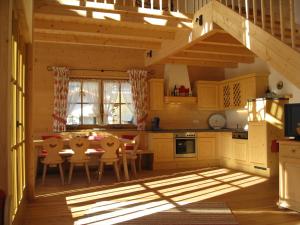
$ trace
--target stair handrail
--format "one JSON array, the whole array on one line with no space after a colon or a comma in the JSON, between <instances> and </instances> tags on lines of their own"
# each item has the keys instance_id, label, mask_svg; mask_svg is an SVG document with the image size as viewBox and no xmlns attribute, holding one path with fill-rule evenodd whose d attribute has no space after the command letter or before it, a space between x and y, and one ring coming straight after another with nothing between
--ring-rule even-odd
<instances>
[{"instance_id":1,"label":"stair handrail","mask_svg":"<svg viewBox=\"0 0 300 225\"><path fill-rule=\"evenodd\" d=\"M279 35L281 40L295 49L296 47L296 31L300 28L296 23L295 8L295 4L294 0L279 0L277 6L274 0L217 0L217 1L230 8L241 15L250 20L256 25L268 32L275 37L278 38L276 35L276 15L279 15L279 25L280 31ZM287 35L286 32L289 28L291 34ZM271 19L267 20L267 15ZM252 12L252 18L249 17ZM266 29L269 25L270 29ZM278 12L275 10L278 9Z\"/></svg>"}]
</instances>

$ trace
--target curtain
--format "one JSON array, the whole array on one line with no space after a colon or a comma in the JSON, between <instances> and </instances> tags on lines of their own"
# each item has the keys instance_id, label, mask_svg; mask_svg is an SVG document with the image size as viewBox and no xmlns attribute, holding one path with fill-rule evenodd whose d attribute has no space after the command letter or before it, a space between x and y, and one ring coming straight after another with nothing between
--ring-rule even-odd
<instances>
[{"instance_id":1,"label":"curtain","mask_svg":"<svg viewBox=\"0 0 300 225\"><path fill-rule=\"evenodd\" d=\"M67 104L68 93L69 71L70 70L65 67L53 67L54 75L54 100L53 121L53 128L54 132L61 132L66 130Z\"/></svg>"},{"instance_id":2,"label":"curtain","mask_svg":"<svg viewBox=\"0 0 300 225\"><path fill-rule=\"evenodd\" d=\"M130 84L131 84L132 91L132 95L135 112L136 121L138 130L145 130L146 126L146 121L148 114L148 90L147 75L147 71L143 70L137 70L133 69L128 71Z\"/></svg>"},{"instance_id":3,"label":"curtain","mask_svg":"<svg viewBox=\"0 0 300 225\"><path fill-rule=\"evenodd\" d=\"M124 117L120 119L130 122L128 123L132 123L136 124L136 120L134 114L134 109L132 96L131 87L130 83L127 81L121 81L121 102L123 102L127 105L126 106L130 112L129 116L131 114L130 118L125 118L125 113L122 113L122 117Z\"/></svg>"},{"instance_id":4,"label":"curtain","mask_svg":"<svg viewBox=\"0 0 300 225\"><path fill-rule=\"evenodd\" d=\"M103 97L104 103L103 108L104 106L104 123L107 124L112 124L114 120L113 116L113 111L112 109L115 103L119 102L119 82L117 81L104 81L103 84L103 91L104 95Z\"/></svg>"}]
</instances>

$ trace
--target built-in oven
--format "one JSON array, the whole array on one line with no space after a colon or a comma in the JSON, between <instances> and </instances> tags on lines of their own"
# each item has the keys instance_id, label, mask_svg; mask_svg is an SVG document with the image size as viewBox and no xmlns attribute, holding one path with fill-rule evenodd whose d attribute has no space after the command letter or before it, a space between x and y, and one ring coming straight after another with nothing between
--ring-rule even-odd
<instances>
[{"instance_id":1,"label":"built-in oven","mask_svg":"<svg viewBox=\"0 0 300 225\"><path fill-rule=\"evenodd\" d=\"M174 136L174 144L175 142L174 148L174 152L175 158L187 157L195 157L197 156L196 139L196 134L193 132L187 132L183 133L175 133Z\"/></svg>"}]
</instances>

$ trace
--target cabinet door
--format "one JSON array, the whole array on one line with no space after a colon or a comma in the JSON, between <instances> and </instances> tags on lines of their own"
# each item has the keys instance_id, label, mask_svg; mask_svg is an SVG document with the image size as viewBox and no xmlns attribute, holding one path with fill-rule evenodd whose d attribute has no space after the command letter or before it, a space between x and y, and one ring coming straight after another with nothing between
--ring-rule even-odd
<instances>
[{"instance_id":1,"label":"cabinet door","mask_svg":"<svg viewBox=\"0 0 300 225\"><path fill-rule=\"evenodd\" d=\"M283 157L281 158L280 159L280 188L279 186L280 192L280 201L283 207L289 206L287 207L298 211L300 210L300 181L299 177L300 171L300 161L299 159L295 159ZM289 204L282 204L282 200L283 201Z\"/></svg>"},{"instance_id":2,"label":"cabinet door","mask_svg":"<svg viewBox=\"0 0 300 225\"><path fill-rule=\"evenodd\" d=\"M232 133L222 133L220 134L219 147L219 154L221 158L233 158L232 147Z\"/></svg>"},{"instance_id":3,"label":"cabinet door","mask_svg":"<svg viewBox=\"0 0 300 225\"><path fill-rule=\"evenodd\" d=\"M197 87L198 105L198 107L199 109L216 110L219 108L218 85L216 84L205 83L201 84L198 84Z\"/></svg>"},{"instance_id":4,"label":"cabinet door","mask_svg":"<svg viewBox=\"0 0 300 225\"><path fill-rule=\"evenodd\" d=\"M150 141L152 141L151 146L152 146L152 150L154 153L154 158L155 162L171 161L174 160L174 154L173 143L173 139L155 139L155 138Z\"/></svg>"},{"instance_id":5,"label":"cabinet door","mask_svg":"<svg viewBox=\"0 0 300 225\"><path fill-rule=\"evenodd\" d=\"M225 83L221 85L220 86L220 104L222 109L229 109L231 106L231 88L229 83Z\"/></svg>"},{"instance_id":6,"label":"cabinet door","mask_svg":"<svg viewBox=\"0 0 300 225\"><path fill-rule=\"evenodd\" d=\"M247 162L248 160L248 141L246 140L239 140L235 139L234 141L233 139L233 149L234 159L243 162Z\"/></svg>"},{"instance_id":7,"label":"cabinet door","mask_svg":"<svg viewBox=\"0 0 300 225\"><path fill-rule=\"evenodd\" d=\"M150 110L162 110L164 105L164 86L163 79L151 79L149 83L150 83L149 87L150 91Z\"/></svg>"},{"instance_id":8,"label":"cabinet door","mask_svg":"<svg viewBox=\"0 0 300 225\"><path fill-rule=\"evenodd\" d=\"M240 81L241 85L241 107L245 108L246 106L247 108L247 103L248 99L252 99L257 97L256 92L256 77L253 77L249 78L243 79Z\"/></svg>"},{"instance_id":9,"label":"cabinet door","mask_svg":"<svg viewBox=\"0 0 300 225\"><path fill-rule=\"evenodd\" d=\"M264 122L249 122L248 138L250 157L250 162L256 164L258 164L262 166L267 166L267 124Z\"/></svg>"},{"instance_id":10,"label":"cabinet door","mask_svg":"<svg viewBox=\"0 0 300 225\"><path fill-rule=\"evenodd\" d=\"M231 105L232 108L238 108L242 106L242 102L241 89L241 82L239 81L234 82L230 83Z\"/></svg>"},{"instance_id":11,"label":"cabinet door","mask_svg":"<svg viewBox=\"0 0 300 225\"><path fill-rule=\"evenodd\" d=\"M197 144L198 160L215 159L216 159L216 138L210 137L212 138L199 138L197 139L198 143Z\"/></svg>"}]
</instances>

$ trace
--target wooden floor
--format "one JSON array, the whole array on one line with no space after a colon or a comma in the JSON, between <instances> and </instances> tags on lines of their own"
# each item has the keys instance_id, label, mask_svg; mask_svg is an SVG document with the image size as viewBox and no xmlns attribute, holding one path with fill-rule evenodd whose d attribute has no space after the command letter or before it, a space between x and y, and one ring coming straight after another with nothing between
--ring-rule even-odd
<instances>
[{"instance_id":1,"label":"wooden floor","mask_svg":"<svg viewBox=\"0 0 300 225\"><path fill-rule=\"evenodd\" d=\"M280 210L276 205L278 198L278 178L268 179L241 172L231 170L223 168L209 168L205 169L180 171L144 171L134 180L127 182L115 183L112 172L107 172L103 179L103 183L97 184L95 180L91 185L87 185L83 178L85 174L75 173L72 185L59 186L59 175L48 175L45 186L41 186L38 180L37 194L37 198L35 202L29 203L26 212L26 216L25 225L69 225L74 224L78 225L95 224L123 224L115 221L121 221L128 222L149 213L149 209L148 205L155 202L156 206L151 206L151 216L155 217L155 208L159 204L172 203L174 207L178 204L190 204L201 201L212 202L225 202L231 209L238 222L242 225L300 225L300 214L289 210ZM109 213L103 213L103 210L114 210L115 214ZM128 213L124 217L124 212Z\"/></svg>"}]
</instances>

